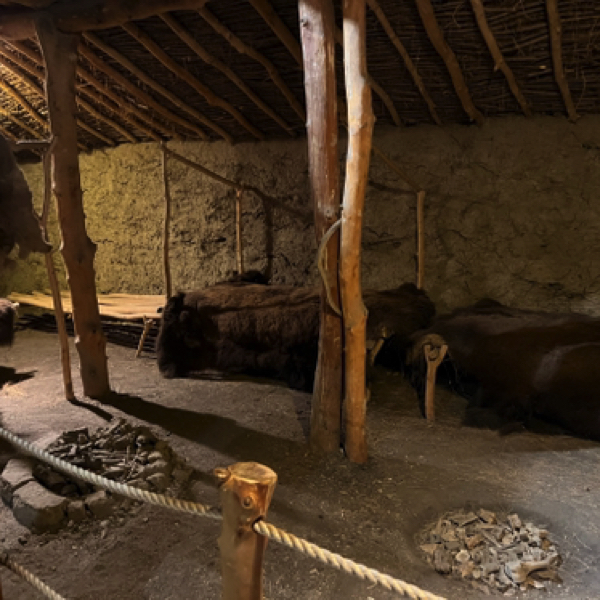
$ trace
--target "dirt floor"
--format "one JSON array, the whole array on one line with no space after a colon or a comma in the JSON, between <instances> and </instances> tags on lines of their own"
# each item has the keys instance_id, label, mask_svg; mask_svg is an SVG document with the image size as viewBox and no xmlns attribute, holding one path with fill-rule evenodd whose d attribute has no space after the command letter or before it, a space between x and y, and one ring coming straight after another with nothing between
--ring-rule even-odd
<instances>
[{"instance_id":1,"label":"dirt floor","mask_svg":"<svg viewBox=\"0 0 600 600\"><path fill-rule=\"evenodd\" d=\"M147 423L195 468L191 493L196 500L216 505L217 495L211 470L240 461L257 461L272 467L280 476L268 520L282 528L383 571L453 600L483 597L483 593L462 582L440 577L423 559L414 538L424 525L446 512L467 507L517 511L520 516L548 528L565 562L560 571L565 583L545 592L527 592L529 598L600 599L600 445L545 428L544 434L520 429L504 436L493 430L462 425L466 401L443 391L438 394L438 422L431 428L420 416L413 392L401 376L378 371L373 384L368 420L370 460L364 467L351 464L341 454L324 458L309 454L306 443L311 397L268 382L194 379L171 381L161 379L152 358L135 359L132 349L109 345L109 360L113 387L118 393L109 404L83 400L71 405L63 399L56 335L22 330L12 348L0 348L0 411L2 426L32 442L74 427L103 427L110 418L125 417L136 424ZM5 506L0 507L0 546L68 599L121 600L209 600L221 598L217 542L219 523L146 505L108 524L36 537L18 524ZM386 600L399 596L334 570L275 543L268 544L265 573L267 600L334 599ZM32 600L40 596L25 583L2 570L4 597L8 600ZM0 447L1 467L14 452L4 443Z\"/></svg>"}]
</instances>

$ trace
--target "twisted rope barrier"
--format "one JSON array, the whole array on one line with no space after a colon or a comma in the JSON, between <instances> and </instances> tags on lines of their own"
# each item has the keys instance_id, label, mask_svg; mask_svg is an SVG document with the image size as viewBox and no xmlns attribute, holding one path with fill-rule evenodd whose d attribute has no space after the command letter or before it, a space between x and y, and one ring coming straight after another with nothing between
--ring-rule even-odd
<instances>
[{"instance_id":1,"label":"twisted rope barrier","mask_svg":"<svg viewBox=\"0 0 600 600\"><path fill-rule=\"evenodd\" d=\"M43 582L29 571L22 566L10 559L6 553L0 553L0 563L7 568L26 581L44 595L52 600L65 600L65 598L50 588Z\"/></svg>"},{"instance_id":2,"label":"twisted rope barrier","mask_svg":"<svg viewBox=\"0 0 600 600\"><path fill-rule=\"evenodd\" d=\"M41 460L50 464L58 470L71 475L79 479L106 489L119 495L156 505L171 508L178 511L202 516L218 520L222 519L220 510L216 507L173 498L162 494L158 494L107 479L79 467L75 466L20 438L0 426L0 436L25 452Z\"/></svg>"},{"instance_id":3,"label":"twisted rope barrier","mask_svg":"<svg viewBox=\"0 0 600 600\"><path fill-rule=\"evenodd\" d=\"M414 600L447 600L442 597L423 590L417 587L334 553L276 527L260 519L254 523L253 529L256 533L289 547L320 561L325 564L409 597ZM28 454L50 464L57 469L87 482L109 490L123 496L180 511L218 520L222 520L222 515L217 507L181 500L163 495L145 491L135 487L112 481L73 465L24 440L0 427L0 436ZM5 555L0 555L0 562L21 576L53 600L64 600L29 572L14 563Z\"/></svg>"},{"instance_id":4,"label":"twisted rope barrier","mask_svg":"<svg viewBox=\"0 0 600 600\"><path fill-rule=\"evenodd\" d=\"M337 569L382 586L389 590L408 596L414 600L447 600L443 598L385 574L320 547L303 539L288 533L262 520L258 520L253 526L254 531L268 538L298 551Z\"/></svg>"}]
</instances>

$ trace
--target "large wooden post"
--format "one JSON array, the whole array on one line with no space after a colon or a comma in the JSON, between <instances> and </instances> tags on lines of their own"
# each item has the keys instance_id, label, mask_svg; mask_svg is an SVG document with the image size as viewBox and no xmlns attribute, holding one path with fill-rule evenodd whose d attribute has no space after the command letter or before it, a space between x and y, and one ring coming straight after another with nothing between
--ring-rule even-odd
<instances>
[{"instance_id":1,"label":"large wooden post","mask_svg":"<svg viewBox=\"0 0 600 600\"><path fill-rule=\"evenodd\" d=\"M46 92L51 132L56 139L52 164L53 186L57 201L57 208L62 240L61 250L66 267L71 294L76 338L75 343L79 356L84 395L94 398L101 398L110 391L106 356L106 342L102 331L97 299L94 268L93 264L96 246L89 238L86 231L78 160L75 91L75 74L79 36L59 32L48 16L42 16L35 23L46 67Z\"/></svg>"},{"instance_id":2,"label":"large wooden post","mask_svg":"<svg viewBox=\"0 0 600 600\"><path fill-rule=\"evenodd\" d=\"M314 211L317 243L339 218L340 199L338 155L338 125L335 65L335 32L334 9L332 0L299 0L299 14L304 64L307 116L307 132L310 180ZM334 451L340 447L341 410L343 380L342 357L342 320L332 309L328 302L325 286L329 287L330 296L339 307L340 303L338 276L339 250L339 233L335 232L327 243L323 262L325 275L321 296L320 327L318 360L313 395L311 419L311 443L314 448L324 451Z\"/></svg>"},{"instance_id":3,"label":"large wooden post","mask_svg":"<svg viewBox=\"0 0 600 600\"><path fill-rule=\"evenodd\" d=\"M366 55L366 15L365 0L344 0L343 11L344 62L348 119L348 148L341 231L340 278L345 337L345 394L344 405L345 449L350 460L361 463L367 461L367 450L365 424L366 414L366 331L367 311L362 300L361 277L361 248L363 213L371 149L374 118L371 105L371 93L367 80Z\"/></svg>"},{"instance_id":4,"label":"large wooden post","mask_svg":"<svg viewBox=\"0 0 600 600\"><path fill-rule=\"evenodd\" d=\"M215 475L219 481L223 518L222 532L218 542L221 554L222 572L222 600L263 600L263 560L267 539L254 531L252 526L257 520L266 516L277 480L277 474L268 467L255 463L239 463L225 469L221 468L215 470Z\"/></svg>"}]
</instances>

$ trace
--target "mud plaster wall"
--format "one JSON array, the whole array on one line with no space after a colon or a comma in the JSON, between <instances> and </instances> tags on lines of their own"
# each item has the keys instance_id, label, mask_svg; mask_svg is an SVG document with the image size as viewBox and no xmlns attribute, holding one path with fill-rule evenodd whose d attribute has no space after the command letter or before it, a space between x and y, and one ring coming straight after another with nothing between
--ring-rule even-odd
<instances>
[{"instance_id":1,"label":"mud plaster wall","mask_svg":"<svg viewBox=\"0 0 600 600\"><path fill-rule=\"evenodd\" d=\"M561 117L540 117L532 120L516 117L486 122L483 128L454 126L377 131L375 143L402 166L427 191L426 208L427 253L426 286L441 311L488 296L516 306L557 310L568 309L600 314L600 118L585 117L574 126ZM96 265L99 292L163 293L161 246L164 206L159 149L155 144L129 145L81 157L82 181L89 234L98 245ZM174 161L168 161L173 201L171 252L174 290L205 286L227 276L235 269L234 191ZM367 287L384 288L415 279L415 194L376 158L372 159L365 213L363 283ZM173 149L226 177L251 184L293 206L310 210L305 140L228 146L224 143L172 143ZM297 285L316 281L314 230L278 209L270 212L254 196L246 195L243 214L246 268L265 268L269 251L267 219L272 218L273 281ZM42 261L33 257L3 283L3 292L48 288ZM39 203L42 173L36 165L23 168Z\"/></svg>"}]
</instances>

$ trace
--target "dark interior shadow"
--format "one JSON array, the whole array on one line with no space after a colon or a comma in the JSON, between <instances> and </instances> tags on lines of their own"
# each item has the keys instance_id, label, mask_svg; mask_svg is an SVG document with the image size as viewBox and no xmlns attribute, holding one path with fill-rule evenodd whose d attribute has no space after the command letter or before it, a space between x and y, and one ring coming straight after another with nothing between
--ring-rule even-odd
<instances>
[{"instance_id":1,"label":"dark interior shadow","mask_svg":"<svg viewBox=\"0 0 600 600\"><path fill-rule=\"evenodd\" d=\"M68 400L69 403L76 407L81 408L88 410L104 420L108 422L112 420L114 416L113 414L92 403L79 400L75 398L76 399Z\"/></svg>"},{"instance_id":2,"label":"dark interior shadow","mask_svg":"<svg viewBox=\"0 0 600 600\"><path fill-rule=\"evenodd\" d=\"M245 427L233 419L213 414L192 411L186 409L166 407L146 400L140 397L126 394L113 393L102 402L139 419L152 423L188 440L202 445L241 461L255 461L267 464L278 463L287 456L297 453L305 448L303 444Z\"/></svg>"},{"instance_id":3,"label":"dark interior shadow","mask_svg":"<svg viewBox=\"0 0 600 600\"><path fill-rule=\"evenodd\" d=\"M32 378L36 372L36 370L22 373L17 373L16 369L10 367L0 366L0 389L6 384L15 384Z\"/></svg>"}]
</instances>

